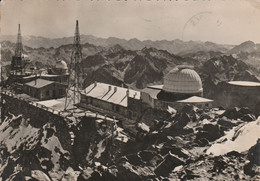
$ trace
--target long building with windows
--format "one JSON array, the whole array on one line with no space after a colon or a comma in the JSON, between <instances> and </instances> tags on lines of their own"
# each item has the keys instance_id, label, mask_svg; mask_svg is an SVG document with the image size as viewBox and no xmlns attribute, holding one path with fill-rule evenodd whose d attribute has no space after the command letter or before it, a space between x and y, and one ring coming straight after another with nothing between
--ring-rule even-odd
<instances>
[{"instance_id":1,"label":"long building with windows","mask_svg":"<svg viewBox=\"0 0 260 181\"><path fill-rule=\"evenodd\" d=\"M116 86L108 84L96 82L87 87L86 89L81 92L81 99L79 105L83 107L104 113L113 116L123 116L133 120L138 119L147 108L151 108L155 110L162 110L166 111L170 107L178 110L182 109L183 105L191 104L195 105L201 108L211 108L212 106L213 100L207 99L202 97L203 93L202 83L200 78L198 74L193 70L186 68L176 68L172 70L165 76L163 85L158 85L150 86L140 91L130 89Z\"/></svg>"}]
</instances>

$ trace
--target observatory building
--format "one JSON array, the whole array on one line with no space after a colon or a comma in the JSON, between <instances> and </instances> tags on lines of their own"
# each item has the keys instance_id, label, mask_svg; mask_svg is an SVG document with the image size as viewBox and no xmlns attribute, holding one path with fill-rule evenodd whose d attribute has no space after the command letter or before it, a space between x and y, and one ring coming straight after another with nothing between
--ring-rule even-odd
<instances>
[{"instance_id":1,"label":"observatory building","mask_svg":"<svg viewBox=\"0 0 260 181\"><path fill-rule=\"evenodd\" d=\"M203 93L202 82L200 76L193 70L188 68L176 67L169 72L164 78L164 84L162 85L149 86L141 91L141 98L142 102L147 104L155 109L166 109L170 106L176 109L181 109L184 104L193 104L199 107L204 108L211 108L213 100L207 99L202 97Z\"/></svg>"},{"instance_id":2,"label":"observatory building","mask_svg":"<svg viewBox=\"0 0 260 181\"><path fill-rule=\"evenodd\" d=\"M53 81L65 84L68 84L69 75L68 71L68 67L66 62L62 60L60 60L56 62L55 67L49 70L48 73L49 74L45 74L41 75L41 78L46 80Z\"/></svg>"},{"instance_id":3,"label":"observatory building","mask_svg":"<svg viewBox=\"0 0 260 181\"><path fill-rule=\"evenodd\" d=\"M24 83L20 86L23 91L23 92L32 97L42 100L54 99L64 97L66 93L66 89L68 85L69 74L67 65L65 61L60 60L56 62L55 68L51 69L48 74L43 74L41 70L35 70L35 75L32 75L23 77L21 82Z\"/></svg>"},{"instance_id":4,"label":"observatory building","mask_svg":"<svg viewBox=\"0 0 260 181\"><path fill-rule=\"evenodd\" d=\"M227 83L226 88L224 95L225 99L221 100L224 107L235 107L233 106L240 107L247 107L254 111L258 116L260 112L260 84L259 82L241 81L231 81Z\"/></svg>"},{"instance_id":5,"label":"observatory building","mask_svg":"<svg viewBox=\"0 0 260 181\"><path fill-rule=\"evenodd\" d=\"M186 68L173 68L164 78L164 85L156 85L150 86L140 91L131 90L131 89L124 88L102 83L94 83L81 92L81 98L79 106L98 111L115 116L122 115L131 119L135 120L148 108L160 110L167 110L169 106L175 109L180 110L184 105L188 104L192 104L197 106L201 108L211 108L213 100L207 99L202 97L203 93L202 83L200 77L194 70Z\"/></svg>"}]
</instances>

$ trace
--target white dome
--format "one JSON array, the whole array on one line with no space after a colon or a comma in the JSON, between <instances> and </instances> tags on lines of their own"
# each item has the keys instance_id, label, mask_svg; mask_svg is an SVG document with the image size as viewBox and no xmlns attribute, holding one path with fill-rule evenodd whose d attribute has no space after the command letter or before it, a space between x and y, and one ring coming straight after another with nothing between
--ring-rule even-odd
<instances>
[{"instance_id":1,"label":"white dome","mask_svg":"<svg viewBox=\"0 0 260 181\"><path fill-rule=\"evenodd\" d=\"M61 60L59 62L58 60L55 67L59 69L68 69L67 64L65 61Z\"/></svg>"},{"instance_id":2,"label":"white dome","mask_svg":"<svg viewBox=\"0 0 260 181\"><path fill-rule=\"evenodd\" d=\"M164 77L164 81L163 90L167 92L180 93L199 93L203 91L201 78L200 77L195 71L187 68L174 68Z\"/></svg>"}]
</instances>

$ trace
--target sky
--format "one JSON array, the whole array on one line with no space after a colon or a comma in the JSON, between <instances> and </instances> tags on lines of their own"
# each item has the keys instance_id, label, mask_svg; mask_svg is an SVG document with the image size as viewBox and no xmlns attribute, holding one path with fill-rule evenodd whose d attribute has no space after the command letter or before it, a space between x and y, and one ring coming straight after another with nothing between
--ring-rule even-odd
<instances>
[{"instance_id":1,"label":"sky","mask_svg":"<svg viewBox=\"0 0 260 181\"><path fill-rule=\"evenodd\" d=\"M92 35L103 38L114 37L126 39L136 38L140 40L171 40L178 39L186 41L192 40L197 41L210 41L223 44L238 44L250 40L260 44L260 0L213 0L209 1L203 0L158 0L127 0L62 0L3 0L1 3L1 35L16 35L18 23L21 24L22 35L28 35L41 36L51 38L59 38L73 36L75 28L75 20L79 20L80 34Z\"/></svg>"}]
</instances>

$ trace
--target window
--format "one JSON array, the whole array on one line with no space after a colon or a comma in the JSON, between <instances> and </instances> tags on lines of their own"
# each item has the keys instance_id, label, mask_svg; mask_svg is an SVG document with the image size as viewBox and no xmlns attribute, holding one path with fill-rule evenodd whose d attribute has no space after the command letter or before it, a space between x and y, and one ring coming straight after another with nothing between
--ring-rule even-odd
<instances>
[{"instance_id":1,"label":"window","mask_svg":"<svg viewBox=\"0 0 260 181\"><path fill-rule=\"evenodd\" d=\"M62 89L59 89L59 95L62 95L63 93Z\"/></svg>"},{"instance_id":2,"label":"window","mask_svg":"<svg viewBox=\"0 0 260 181\"><path fill-rule=\"evenodd\" d=\"M56 97L56 90L53 90L53 92L52 97Z\"/></svg>"},{"instance_id":3,"label":"window","mask_svg":"<svg viewBox=\"0 0 260 181\"><path fill-rule=\"evenodd\" d=\"M50 93L48 89L46 92L46 96L49 97Z\"/></svg>"}]
</instances>

